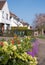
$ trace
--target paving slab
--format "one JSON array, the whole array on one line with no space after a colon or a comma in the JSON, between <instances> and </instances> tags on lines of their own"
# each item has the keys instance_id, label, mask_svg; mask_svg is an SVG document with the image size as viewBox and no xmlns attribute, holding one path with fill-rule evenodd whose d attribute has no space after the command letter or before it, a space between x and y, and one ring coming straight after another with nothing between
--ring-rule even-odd
<instances>
[{"instance_id":1,"label":"paving slab","mask_svg":"<svg viewBox=\"0 0 45 65\"><path fill-rule=\"evenodd\" d=\"M36 39L40 42L39 43L38 51L39 49L38 54L38 60L39 64L37 65L45 65L45 39L38 39L40 38Z\"/></svg>"}]
</instances>

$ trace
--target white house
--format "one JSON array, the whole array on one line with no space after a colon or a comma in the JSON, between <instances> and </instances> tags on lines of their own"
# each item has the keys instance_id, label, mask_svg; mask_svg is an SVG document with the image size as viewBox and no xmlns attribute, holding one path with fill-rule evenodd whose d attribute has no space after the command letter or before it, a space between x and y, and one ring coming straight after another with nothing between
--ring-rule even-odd
<instances>
[{"instance_id":1,"label":"white house","mask_svg":"<svg viewBox=\"0 0 45 65\"><path fill-rule=\"evenodd\" d=\"M20 23L22 23L23 27L28 27L26 28L31 29L30 25L26 22L23 20L21 20Z\"/></svg>"},{"instance_id":2,"label":"white house","mask_svg":"<svg viewBox=\"0 0 45 65\"><path fill-rule=\"evenodd\" d=\"M8 6L7 1L3 0L5 1L1 0L3 1L0 1L0 29L3 31L9 28L10 22L10 14Z\"/></svg>"},{"instance_id":3,"label":"white house","mask_svg":"<svg viewBox=\"0 0 45 65\"><path fill-rule=\"evenodd\" d=\"M16 15L11 12L10 13L10 18L11 24L10 22L10 27L17 27L17 20L15 19Z\"/></svg>"},{"instance_id":4,"label":"white house","mask_svg":"<svg viewBox=\"0 0 45 65\"><path fill-rule=\"evenodd\" d=\"M14 14L11 12L10 13L10 22L11 20L10 26L13 27L23 27L23 25L20 21L20 18L19 18Z\"/></svg>"},{"instance_id":5,"label":"white house","mask_svg":"<svg viewBox=\"0 0 45 65\"><path fill-rule=\"evenodd\" d=\"M21 18L17 18L19 17L9 11L8 4L6 0L0 0L0 28L2 31L3 32L6 30L11 28L12 27L26 27L30 28L29 24L25 22L22 20L19 19Z\"/></svg>"}]
</instances>

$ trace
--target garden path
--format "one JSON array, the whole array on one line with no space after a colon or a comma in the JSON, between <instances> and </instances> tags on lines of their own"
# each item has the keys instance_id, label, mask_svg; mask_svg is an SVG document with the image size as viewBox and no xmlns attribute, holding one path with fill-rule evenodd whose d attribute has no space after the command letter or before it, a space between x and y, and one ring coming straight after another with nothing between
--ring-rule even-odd
<instances>
[{"instance_id":1,"label":"garden path","mask_svg":"<svg viewBox=\"0 0 45 65\"><path fill-rule=\"evenodd\" d=\"M37 65L45 65L45 39L41 39L37 38L38 42L39 40L39 44L38 48L39 46L38 51L39 49L38 54L39 64Z\"/></svg>"}]
</instances>

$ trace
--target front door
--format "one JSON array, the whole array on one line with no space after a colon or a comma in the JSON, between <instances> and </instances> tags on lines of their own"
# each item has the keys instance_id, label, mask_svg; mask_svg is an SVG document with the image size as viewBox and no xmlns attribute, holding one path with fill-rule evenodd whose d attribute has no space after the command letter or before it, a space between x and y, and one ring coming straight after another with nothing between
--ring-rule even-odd
<instances>
[{"instance_id":1,"label":"front door","mask_svg":"<svg viewBox=\"0 0 45 65\"><path fill-rule=\"evenodd\" d=\"M2 35L4 31L4 24L2 23L0 23L0 35Z\"/></svg>"}]
</instances>

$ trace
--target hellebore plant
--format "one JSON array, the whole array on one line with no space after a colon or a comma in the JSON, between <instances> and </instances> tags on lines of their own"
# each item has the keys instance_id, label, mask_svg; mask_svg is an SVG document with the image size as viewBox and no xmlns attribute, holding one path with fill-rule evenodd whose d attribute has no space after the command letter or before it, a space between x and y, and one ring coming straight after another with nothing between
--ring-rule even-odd
<instances>
[{"instance_id":1,"label":"hellebore plant","mask_svg":"<svg viewBox=\"0 0 45 65\"><path fill-rule=\"evenodd\" d=\"M37 58L34 56L28 54L27 51L29 51L32 47L31 43L30 42L29 38L21 38L23 39L19 38L15 38L11 40L7 42L8 41L4 41L2 42L1 40L0 45L0 65L37 65L38 61L37 63Z\"/></svg>"}]
</instances>

